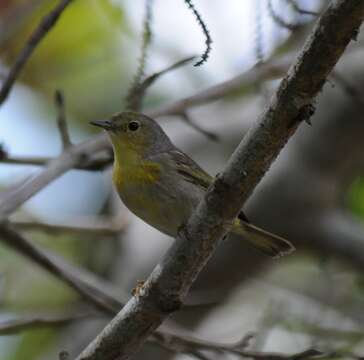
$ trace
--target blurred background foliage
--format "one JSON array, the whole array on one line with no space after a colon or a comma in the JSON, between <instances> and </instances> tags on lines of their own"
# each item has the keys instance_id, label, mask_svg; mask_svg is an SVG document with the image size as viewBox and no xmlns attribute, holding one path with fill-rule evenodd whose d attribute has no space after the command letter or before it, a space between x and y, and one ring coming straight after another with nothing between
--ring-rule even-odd
<instances>
[{"instance_id":1,"label":"blurred background foliage","mask_svg":"<svg viewBox=\"0 0 364 360\"><path fill-rule=\"evenodd\" d=\"M67 96L67 107L70 112L79 118L97 118L118 109L125 90L120 84L125 83L132 58L127 55L126 39L131 38L133 33L128 24L122 7L114 4L107 0L81 0L74 3L60 19L57 25L42 42L26 66L21 79L26 83L44 93L50 100L56 89L62 89ZM54 7L57 1L33 1L35 9L24 14L21 19L11 19L10 28L4 29L10 31L12 27L16 27L9 38L2 39L1 56L6 65L12 64L20 49L42 17ZM9 2L7 12L19 12L22 6L30 6L25 2L14 1Z\"/></svg>"},{"instance_id":2,"label":"blurred background foliage","mask_svg":"<svg viewBox=\"0 0 364 360\"><path fill-rule=\"evenodd\" d=\"M9 154L54 156L60 153L61 146L55 123L56 115L53 99L55 89L61 89L65 95L67 116L71 131L72 140L76 143L90 136L95 130L88 126L88 121L103 118L123 108L125 96L130 86L138 61L144 1L76 0L66 10L55 27L46 37L31 57L9 99L0 110L1 131L0 140ZM207 64L198 69L188 66L162 79L151 90L146 103L148 108L177 99L248 69L257 62L257 46L260 40L264 57L268 57L279 48L279 53L290 52L290 32L276 24L271 17L264 1L249 0L243 2L232 0L224 2L195 1L210 28L213 39L213 51ZM128 290L137 275L133 273L134 260L138 258L140 273L146 273L170 242L164 239L156 246L153 239L160 236L133 219L137 226L127 228L128 237L142 242L150 237L150 244L143 244L143 252L131 243L120 244L114 237L106 236L85 240L81 237L63 234L53 235L34 230L29 234L37 243L105 276L110 276L110 270L120 258L128 272L120 282ZM115 207L109 174L85 172L74 170L57 180L32 199L17 213L15 217L55 222L86 218L99 214L108 215ZM78 296L62 283L1 245L0 250L0 293L2 309L0 321L25 312L43 313L66 310L77 304ZM156 1L153 18L153 43L147 63L147 74L157 71L188 55L202 53L204 38L183 1L174 0L168 2ZM37 23L58 2L53 0L1 0L0 5L0 73L6 73ZM223 142L216 146L183 124L171 121L166 124L167 130L178 145L190 152L209 169L216 172L239 140L243 130L239 118L230 120L231 132L227 128ZM44 328L0 338L0 360L28 360L49 358L49 353L56 353L60 331ZM273 269L264 280L278 286L282 278L300 278L300 283L320 286L327 280L319 281L332 265L305 257L287 262L282 268ZM274 309L273 313L281 315L278 331L275 320L258 312L262 328L277 329L271 340L273 344L281 328L297 334L301 332L319 333L325 330L302 315L299 319L283 314L290 311ZM246 97L245 107L253 103L261 107L275 83L271 83L264 89L258 83L242 89L220 107L234 108L236 102ZM22 181L36 171L37 167L2 165L0 171L0 185L5 187ZM350 208L360 217L364 217L364 180L357 180L349 192L347 199ZM299 16L285 2L273 1L278 11L293 22L298 16L302 24L313 20L308 16ZM349 274L338 265L330 275L346 273L348 285L345 292L357 286L356 294L360 297L364 293L357 275ZM227 120L214 117L213 107L200 124L210 129L220 131ZM254 290L248 297L259 305L265 296ZM318 8L319 2L306 0L299 3L306 8ZM343 339L352 345L363 336L354 331L349 339ZM233 299L227 306L231 313L242 311ZM113 254L126 248L129 252L127 256L114 259ZM272 304L265 304L269 315ZM241 290L244 295L250 292L250 288ZM238 313L236 317L244 317L247 313ZM262 337L260 347L267 341ZM221 316L228 317L225 311Z\"/></svg>"}]
</instances>

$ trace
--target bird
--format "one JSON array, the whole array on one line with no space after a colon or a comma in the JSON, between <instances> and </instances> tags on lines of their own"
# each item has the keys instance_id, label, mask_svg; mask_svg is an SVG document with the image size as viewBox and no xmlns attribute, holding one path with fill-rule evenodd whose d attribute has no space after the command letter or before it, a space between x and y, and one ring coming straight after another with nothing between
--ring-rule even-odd
<instances>
[{"instance_id":1,"label":"bird","mask_svg":"<svg viewBox=\"0 0 364 360\"><path fill-rule=\"evenodd\" d=\"M95 126L100 127L108 133L114 151L113 182L118 194L123 202L130 211L145 222L163 233L175 238L182 226L187 223L188 219L203 197L214 178L205 171L193 160L186 154L175 146L159 124L153 119L141 113L130 111L125 111L113 115L107 120L98 120L89 122ZM262 229L251 223L242 211L233 222L230 232L242 237L262 252L273 257L280 257L293 251L294 247L288 240Z\"/></svg>"}]
</instances>

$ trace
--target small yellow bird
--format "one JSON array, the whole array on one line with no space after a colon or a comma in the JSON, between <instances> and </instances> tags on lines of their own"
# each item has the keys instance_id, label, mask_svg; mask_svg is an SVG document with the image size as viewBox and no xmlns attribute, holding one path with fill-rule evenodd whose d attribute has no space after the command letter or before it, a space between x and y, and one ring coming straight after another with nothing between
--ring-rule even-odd
<instances>
[{"instance_id":1,"label":"small yellow bird","mask_svg":"<svg viewBox=\"0 0 364 360\"><path fill-rule=\"evenodd\" d=\"M160 126L152 119L142 114L133 112L123 112L115 115L109 120L103 121L93 121L91 124L105 129L109 135L113 146L114 154L113 181L120 197L126 206L137 216L160 231L175 238L181 225L186 223L192 212L203 197L213 178L207 173L187 155L175 147ZM251 242L256 248L273 257L278 257L291 252L294 248L290 242L255 226L248 221L245 215L241 213L233 224L231 232L242 236Z\"/></svg>"}]
</instances>

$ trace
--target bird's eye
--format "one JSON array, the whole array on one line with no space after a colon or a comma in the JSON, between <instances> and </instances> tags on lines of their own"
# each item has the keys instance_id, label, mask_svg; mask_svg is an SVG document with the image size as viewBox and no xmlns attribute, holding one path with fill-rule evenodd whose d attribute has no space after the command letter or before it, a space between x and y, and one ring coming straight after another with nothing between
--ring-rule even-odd
<instances>
[{"instance_id":1,"label":"bird's eye","mask_svg":"<svg viewBox=\"0 0 364 360\"><path fill-rule=\"evenodd\" d=\"M128 128L130 131L134 131L138 130L140 126L139 122L135 121L131 121L130 123L129 121Z\"/></svg>"}]
</instances>

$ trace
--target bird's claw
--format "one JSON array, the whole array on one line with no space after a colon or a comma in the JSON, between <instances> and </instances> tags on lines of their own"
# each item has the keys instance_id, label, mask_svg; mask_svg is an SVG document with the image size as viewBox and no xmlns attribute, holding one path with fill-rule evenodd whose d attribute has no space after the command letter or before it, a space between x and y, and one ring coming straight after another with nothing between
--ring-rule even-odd
<instances>
[{"instance_id":1,"label":"bird's claw","mask_svg":"<svg viewBox=\"0 0 364 360\"><path fill-rule=\"evenodd\" d=\"M137 280L136 286L134 287L132 291L132 295L138 297L142 295L144 289L145 281L143 280Z\"/></svg>"}]
</instances>

